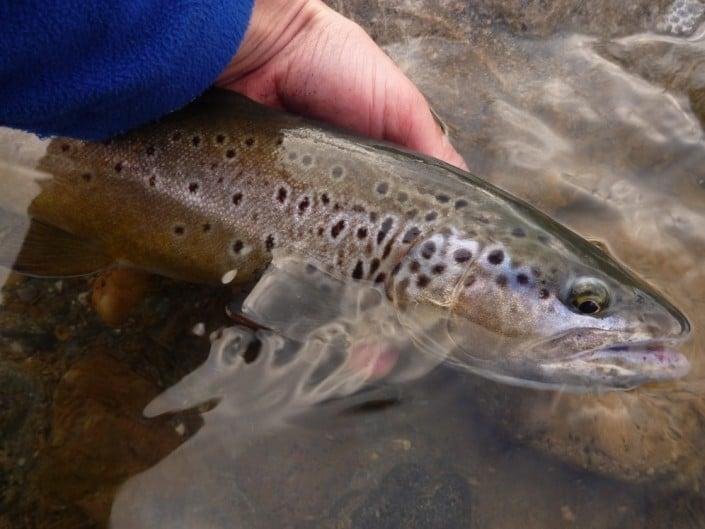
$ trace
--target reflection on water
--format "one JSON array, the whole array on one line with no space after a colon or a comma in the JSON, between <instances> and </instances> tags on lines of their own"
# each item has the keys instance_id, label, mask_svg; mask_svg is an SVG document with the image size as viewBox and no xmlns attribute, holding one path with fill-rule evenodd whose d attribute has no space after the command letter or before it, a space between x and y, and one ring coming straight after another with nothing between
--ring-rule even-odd
<instances>
[{"instance_id":1,"label":"reflection on water","mask_svg":"<svg viewBox=\"0 0 705 529\"><path fill-rule=\"evenodd\" d=\"M21 429L14 415L0 414L0 434L32 446L23 451L3 440L5 453L39 454L37 477L15 465L2 486L15 480L40 500L3 499L6 505L41 505L67 528L111 521L112 527L349 527L353 528L474 527L701 527L705 520L702 484L705 294L705 217L705 35L702 4L694 0L593 2L434 1L341 2L337 7L366 26L422 88L449 127L455 143L474 172L528 200L587 237L595 239L677 303L693 321L694 335L687 352L694 369L685 381L602 395L572 395L509 387L423 362L409 378L386 372L384 351L375 352L369 364L354 365L335 339L347 340L344 330L317 341L287 341L273 333L232 327L215 336L207 362L153 400L157 388L143 380L172 382L164 352L164 331L155 332L152 342L129 332L100 339L96 323L77 325L90 359L67 351L61 333L21 326L10 303L2 313L3 361L0 374L17 387L34 387L30 377L49 362L56 370L41 380L54 392L54 411L29 411ZM90 434L107 417L120 448L97 444ZM49 311L75 322L83 318L73 304L56 302ZM151 361L121 369L131 346ZM13 298L32 300L34 283L11 288ZM43 299L77 299L77 288L66 287ZM72 395L100 405L64 410ZM80 373L92 373L106 381L106 391L91 386ZM74 450L58 464L51 461L74 437ZM275 303L251 308L274 318ZM61 361L27 351L61 351ZM91 361L105 350L118 360ZM102 480L110 483L103 497L94 492ZM110 384L141 389L119 393ZM148 422L138 416L143 405L151 418ZM167 426L178 417L177 436ZM59 491L56 475L72 494Z\"/></svg>"},{"instance_id":2,"label":"reflection on water","mask_svg":"<svg viewBox=\"0 0 705 529\"><path fill-rule=\"evenodd\" d=\"M201 367L147 405L147 415L173 412L218 399L217 404L202 414L204 424L196 434L154 467L128 481L121 489L112 508L111 528L147 528L162 524L174 528L361 527L415 528L474 526L471 517L482 520L481 527L517 527L530 509L537 527L563 527L567 521L581 519L584 527L616 527L641 516L640 502L629 495L630 487L563 469L555 463L501 440L497 433L477 419L465 381L451 371L440 371L414 384L369 384L364 392L343 399L355 388L345 383L357 378L354 372L333 371L324 377L312 376L321 363L327 361L313 341L300 346L267 332L230 328L216 334L210 356ZM604 494L620 508L592 514L592 502ZM496 496L512 497L502 509L496 505ZM335 394L320 389L333 385L339 389Z\"/></svg>"}]
</instances>

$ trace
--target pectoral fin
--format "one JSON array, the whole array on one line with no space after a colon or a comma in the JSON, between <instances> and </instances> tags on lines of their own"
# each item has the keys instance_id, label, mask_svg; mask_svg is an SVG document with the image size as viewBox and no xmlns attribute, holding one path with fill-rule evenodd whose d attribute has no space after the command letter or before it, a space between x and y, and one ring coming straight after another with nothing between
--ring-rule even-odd
<instances>
[{"instance_id":1,"label":"pectoral fin","mask_svg":"<svg viewBox=\"0 0 705 529\"><path fill-rule=\"evenodd\" d=\"M242 310L246 317L290 339L309 344L320 342L326 351L339 351L345 358L348 366L368 377L399 381L417 378L436 366L443 359L438 355L431 355L416 346L398 320L396 310L380 289L365 281L342 281L329 275L314 264L302 259L289 257L275 260L243 303Z\"/></svg>"},{"instance_id":2,"label":"pectoral fin","mask_svg":"<svg viewBox=\"0 0 705 529\"><path fill-rule=\"evenodd\" d=\"M295 258L275 259L243 303L242 312L246 317L291 339L302 341L313 331L328 322L341 316L341 303L346 289L343 283L333 278L314 265Z\"/></svg>"}]
</instances>

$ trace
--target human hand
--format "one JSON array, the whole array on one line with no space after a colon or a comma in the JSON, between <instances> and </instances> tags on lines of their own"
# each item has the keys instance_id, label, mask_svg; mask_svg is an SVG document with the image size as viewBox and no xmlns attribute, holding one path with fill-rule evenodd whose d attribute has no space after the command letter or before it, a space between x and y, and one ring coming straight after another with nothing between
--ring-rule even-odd
<instances>
[{"instance_id":1,"label":"human hand","mask_svg":"<svg viewBox=\"0 0 705 529\"><path fill-rule=\"evenodd\" d=\"M241 46L233 60L215 84L239 92L266 105L310 116L374 138L386 140L443 160L466 170L466 165L436 122L423 95L384 52L377 46L361 27L328 7L319 0L256 0L251 22Z\"/></svg>"}]
</instances>

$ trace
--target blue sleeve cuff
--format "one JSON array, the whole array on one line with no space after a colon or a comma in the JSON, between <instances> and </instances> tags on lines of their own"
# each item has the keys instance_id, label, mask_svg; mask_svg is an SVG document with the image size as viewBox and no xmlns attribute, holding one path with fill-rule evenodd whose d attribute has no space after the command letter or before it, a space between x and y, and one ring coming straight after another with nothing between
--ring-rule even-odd
<instances>
[{"instance_id":1,"label":"blue sleeve cuff","mask_svg":"<svg viewBox=\"0 0 705 529\"><path fill-rule=\"evenodd\" d=\"M0 0L0 124L44 135L58 135L89 139L102 139L155 119L186 104L210 86L235 55L249 23L254 0L65 0L58 2L51 0Z\"/></svg>"}]
</instances>

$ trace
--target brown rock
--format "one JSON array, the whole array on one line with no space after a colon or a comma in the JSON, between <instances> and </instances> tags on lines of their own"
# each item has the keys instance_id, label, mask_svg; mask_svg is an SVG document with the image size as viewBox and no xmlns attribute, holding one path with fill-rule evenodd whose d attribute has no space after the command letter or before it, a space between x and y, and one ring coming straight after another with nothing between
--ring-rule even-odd
<instances>
[{"instance_id":1,"label":"brown rock","mask_svg":"<svg viewBox=\"0 0 705 529\"><path fill-rule=\"evenodd\" d=\"M43 462L39 476L39 486L48 503L57 502L75 506L101 524L107 521L115 491L126 479L153 465L176 447L182 441L165 420L147 420L142 415L143 407L159 392L155 386L106 354L97 353L78 362L65 374L55 390L52 429L48 446L42 455Z\"/></svg>"},{"instance_id":2,"label":"brown rock","mask_svg":"<svg viewBox=\"0 0 705 529\"><path fill-rule=\"evenodd\" d=\"M135 306L143 300L148 285L149 275L142 271L124 268L118 268L105 271L94 280L91 300L96 311L104 322L113 326L118 326L126 320Z\"/></svg>"}]
</instances>

